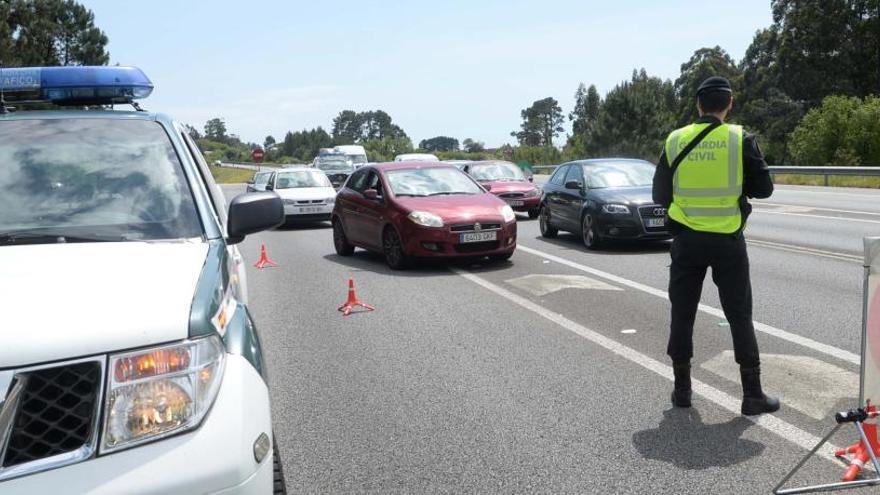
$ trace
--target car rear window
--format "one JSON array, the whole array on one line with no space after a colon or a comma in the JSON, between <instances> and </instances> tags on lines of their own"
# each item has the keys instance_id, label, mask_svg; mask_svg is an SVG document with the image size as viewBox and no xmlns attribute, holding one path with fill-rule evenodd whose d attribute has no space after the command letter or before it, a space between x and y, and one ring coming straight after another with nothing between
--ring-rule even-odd
<instances>
[{"instance_id":1,"label":"car rear window","mask_svg":"<svg viewBox=\"0 0 880 495\"><path fill-rule=\"evenodd\" d=\"M157 122L141 120L76 118L70 119L37 119L0 121L0 235L21 232L102 238L108 240L154 240L200 237L202 229L192 195L177 155L164 128Z\"/></svg>"}]
</instances>

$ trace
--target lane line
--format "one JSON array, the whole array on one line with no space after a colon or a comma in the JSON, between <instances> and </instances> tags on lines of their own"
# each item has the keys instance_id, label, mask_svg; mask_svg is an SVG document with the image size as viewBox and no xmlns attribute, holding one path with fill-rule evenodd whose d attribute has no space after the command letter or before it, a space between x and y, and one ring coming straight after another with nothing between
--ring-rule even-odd
<instances>
[{"instance_id":1,"label":"lane line","mask_svg":"<svg viewBox=\"0 0 880 495\"><path fill-rule=\"evenodd\" d=\"M503 298L576 334L613 353L645 368L670 382L674 381L671 367L616 341L528 300L474 274L466 272L458 268L452 268L455 273ZM805 450L810 450L822 439L802 429L777 417L767 414L758 416L742 416L751 422L792 443ZM732 396L701 381L692 378L692 388L694 393L739 416L741 400ZM841 466L846 465L834 456L834 452L838 447L827 443L819 450L818 455Z\"/></svg>"},{"instance_id":2,"label":"lane line","mask_svg":"<svg viewBox=\"0 0 880 495\"><path fill-rule=\"evenodd\" d=\"M800 213L782 212L764 209L757 209L757 208L752 211L756 213L768 214L785 215L803 217L820 219L844 221L875 224L880 224L880 220L876 220L860 219L845 217L818 215Z\"/></svg>"},{"instance_id":3,"label":"lane line","mask_svg":"<svg viewBox=\"0 0 880 495\"><path fill-rule=\"evenodd\" d=\"M819 194L823 194L840 197L845 196L853 197L857 198L880 199L880 194L875 195L869 194L863 194L846 191L832 190L827 191L804 188L798 186L780 185L776 188L778 192L806 193ZM806 186L809 187L816 187L814 186Z\"/></svg>"},{"instance_id":4,"label":"lane line","mask_svg":"<svg viewBox=\"0 0 880 495\"><path fill-rule=\"evenodd\" d=\"M875 212L851 210L836 209L817 206L801 205L788 204L771 202L753 201L752 204L758 206L769 206L790 207L833 212L875 216L880 216L880 212ZM876 199L880 200L880 196Z\"/></svg>"},{"instance_id":5,"label":"lane line","mask_svg":"<svg viewBox=\"0 0 880 495\"><path fill-rule=\"evenodd\" d=\"M787 244L755 239L748 239L747 242L752 245L771 248L786 251L823 257L834 259L859 263L863 263L864 259L862 256L823 250L801 246Z\"/></svg>"},{"instance_id":6,"label":"lane line","mask_svg":"<svg viewBox=\"0 0 880 495\"><path fill-rule=\"evenodd\" d=\"M799 335L755 321L754 326L756 330L789 342L800 345L815 351L855 365L860 365L860 355ZM570 267L646 293L668 300L668 292L593 268L547 253L519 244L517 249ZM701 303L697 308L702 312L712 315L721 319L725 318L724 311Z\"/></svg>"}]
</instances>

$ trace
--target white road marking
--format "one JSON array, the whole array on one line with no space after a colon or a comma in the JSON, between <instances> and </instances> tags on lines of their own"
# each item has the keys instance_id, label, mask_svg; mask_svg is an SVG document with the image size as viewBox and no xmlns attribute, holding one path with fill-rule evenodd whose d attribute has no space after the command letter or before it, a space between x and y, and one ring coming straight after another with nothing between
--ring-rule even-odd
<instances>
[{"instance_id":1,"label":"white road marking","mask_svg":"<svg viewBox=\"0 0 880 495\"><path fill-rule=\"evenodd\" d=\"M874 212L851 210L846 210L822 207L815 206L797 205L771 202L753 201L752 204L758 206L775 206L800 210L800 209L809 210L829 211L830 212L854 214L876 216L880 216L880 212ZM880 200L880 195L874 199ZM789 209L784 211L790 211Z\"/></svg>"},{"instance_id":2,"label":"white road marking","mask_svg":"<svg viewBox=\"0 0 880 495\"><path fill-rule=\"evenodd\" d=\"M880 224L880 220L857 219L848 217L819 215L800 213L793 213L769 210L770 209L762 209L754 208L755 213L759 212L769 214L784 215L793 216L831 220L838 220L862 223Z\"/></svg>"},{"instance_id":3,"label":"white road marking","mask_svg":"<svg viewBox=\"0 0 880 495\"><path fill-rule=\"evenodd\" d=\"M856 365L860 365L860 355L799 335L755 321L754 325L756 330L792 343L797 344L815 351ZM608 280L619 285L628 287L668 300L668 292L593 268L547 253L519 244L518 250L544 258ZM725 318L724 312L720 309L700 303L698 310L721 319Z\"/></svg>"},{"instance_id":4,"label":"white road marking","mask_svg":"<svg viewBox=\"0 0 880 495\"><path fill-rule=\"evenodd\" d=\"M773 354L761 354L762 385L771 394L779 395L783 403L817 420L829 419L828 415L839 401L850 398L853 403L857 403L859 378L857 374L817 359L808 356ZM739 368L734 359L733 351L725 350L706 362L699 366L737 384L740 382Z\"/></svg>"},{"instance_id":5,"label":"white road marking","mask_svg":"<svg viewBox=\"0 0 880 495\"><path fill-rule=\"evenodd\" d=\"M749 244L792 252L817 256L846 261L851 261L863 263L864 257L850 254L823 250L801 246L780 243L762 240L748 239L747 241Z\"/></svg>"},{"instance_id":6,"label":"white road marking","mask_svg":"<svg viewBox=\"0 0 880 495\"><path fill-rule=\"evenodd\" d=\"M857 198L877 199L880 198L880 194L873 195L871 194L863 194L837 190L820 190L810 189L808 187L790 187L792 186L785 187L782 185L778 188L778 192L782 192L784 196L784 192L800 193L823 194L840 197L845 196Z\"/></svg>"},{"instance_id":7,"label":"white road marking","mask_svg":"<svg viewBox=\"0 0 880 495\"><path fill-rule=\"evenodd\" d=\"M625 329L620 331L623 334L633 334L637 333L637 330L635 329Z\"/></svg>"},{"instance_id":8,"label":"white road marking","mask_svg":"<svg viewBox=\"0 0 880 495\"><path fill-rule=\"evenodd\" d=\"M515 294L476 275L453 267L455 273L509 301L558 325L664 378L670 382L674 381L671 367L599 333L585 327L559 314L553 312L525 298ZM812 449L821 439L775 416L766 414L758 416L743 416L748 420L782 438L806 450ZM741 400L696 379L692 379L692 388L694 393L739 416ZM845 465L834 457L834 451L839 448L827 442L818 452L818 455L839 465Z\"/></svg>"},{"instance_id":9,"label":"white road marking","mask_svg":"<svg viewBox=\"0 0 880 495\"><path fill-rule=\"evenodd\" d=\"M525 276L507 280L506 282L516 287L533 295L540 297L569 288L593 290L618 291L624 290L609 284L603 281L580 275L551 275L531 274Z\"/></svg>"}]
</instances>

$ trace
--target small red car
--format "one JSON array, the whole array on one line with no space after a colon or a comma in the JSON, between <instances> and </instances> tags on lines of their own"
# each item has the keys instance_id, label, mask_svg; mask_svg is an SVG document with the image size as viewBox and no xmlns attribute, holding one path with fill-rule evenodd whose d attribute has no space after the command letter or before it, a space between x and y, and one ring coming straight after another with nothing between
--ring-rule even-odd
<instances>
[{"instance_id":1,"label":"small red car","mask_svg":"<svg viewBox=\"0 0 880 495\"><path fill-rule=\"evenodd\" d=\"M516 211L527 212L530 218L537 218L539 213L541 196L541 190L532 183L531 179L527 179L518 165L509 162L492 160L471 162L465 165L462 169L487 189L505 201Z\"/></svg>"},{"instance_id":2,"label":"small red car","mask_svg":"<svg viewBox=\"0 0 880 495\"><path fill-rule=\"evenodd\" d=\"M334 244L337 253L342 256L350 255L358 247L384 254L391 269L403 269L415 258L462 257L488 257L494 260L508 260L515 250L517 229L515 214L510 206L487 191L469 176L455 167L438 162L395 162L365 166L354 172L338 193L332 216Z\"/></svg>"}]
</instances>

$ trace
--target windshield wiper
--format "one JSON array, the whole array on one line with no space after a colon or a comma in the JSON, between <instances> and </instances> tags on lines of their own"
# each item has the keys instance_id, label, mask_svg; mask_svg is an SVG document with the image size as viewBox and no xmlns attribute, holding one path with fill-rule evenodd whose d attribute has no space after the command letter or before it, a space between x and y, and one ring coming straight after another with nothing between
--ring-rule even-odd
<instances>
[{"instance_id":1,"label":"windshield wiper","mask_svg":"<svg viewBox=\"0 0 880 495\"><path fill-rule=\"evenodd\" d=\"M448 195L469 195L476 194L472 192L458 191L446 191L444 192L438 192L427 194L426 196Z\"/></svg>"},{"instance_id":2,"label":"windshield wiper","mask_svg":"<svg viewBox=\"0 0 880 495\"><path fill-rule=\"evenodd\" d=\"M81 235L72 235L61 232L42 231L30 230L18 230L20 231L0 232L0 245L35 244L69 243L90 242L118 242L128 240L122 236L104 236L95 234Z\"/></svg>"}]
</instances>

